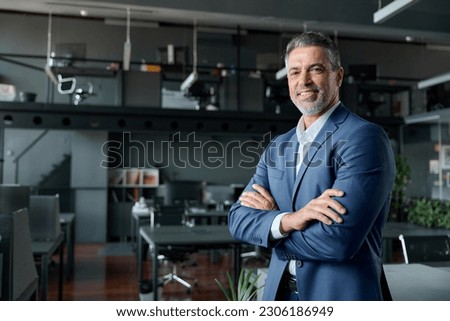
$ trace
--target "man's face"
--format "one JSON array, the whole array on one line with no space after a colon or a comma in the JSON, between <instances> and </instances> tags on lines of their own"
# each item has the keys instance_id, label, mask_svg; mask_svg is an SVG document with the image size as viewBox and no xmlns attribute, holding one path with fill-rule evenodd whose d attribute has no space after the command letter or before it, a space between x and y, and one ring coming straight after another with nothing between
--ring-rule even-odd
<instances>
[{"instance_id":1,"label":"man's face","mask_svg":"<svg viewBox=\"0 0 450 321\"><path fill-rule=\"evenodd\" d=\"M304 115L309 116L322 114L339 101L339 90L343 77L343 68L332 71L332 66L328 58L325 48L318 46L313 46L309 47L303 47L297 48L291 51L288 57L287 64L287 73L290 97L293 102L302 113Z\"/></svg>"}]
</instances>

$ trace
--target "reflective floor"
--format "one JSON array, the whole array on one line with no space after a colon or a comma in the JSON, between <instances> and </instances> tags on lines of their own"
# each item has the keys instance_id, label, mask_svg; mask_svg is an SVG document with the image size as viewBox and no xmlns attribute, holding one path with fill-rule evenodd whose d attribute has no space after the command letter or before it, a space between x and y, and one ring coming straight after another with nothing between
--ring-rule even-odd
<instances>
[{"instance_id":1,"label":"reflective floor","mask_svg":"<svg viewBox=\"0 0 450 321\"><path fill-rule=\"evenodd\" d=\"M137 282L137 272L136 257L130 244L124 243L112 243L108 244L77 244L75 250L75 263L73 277L64 281L63 290L63 300L72 301L92 300L111 301L130 301L147 299L148 295L142 295ZM162 288L161 296L162 300L193 300L214 301L226 299L214 280L216 278L226 285L226 272L231 270L231 252L221 251L216 262L212 262L209 251L192 254L192 259L186 266L178 268L178 274L194 277L197 281L190 293L180 284L173 281ZM49 287L48 300L58 300L58 260L55 256L51 269ZM172 272L172 264L165 262L160 267L160 276ZM144 264L144 278L151 278L151 262L148 258ZM250 259L246 266L260 266L264 265L262 261Z\"/></svg>"}]
</instances>

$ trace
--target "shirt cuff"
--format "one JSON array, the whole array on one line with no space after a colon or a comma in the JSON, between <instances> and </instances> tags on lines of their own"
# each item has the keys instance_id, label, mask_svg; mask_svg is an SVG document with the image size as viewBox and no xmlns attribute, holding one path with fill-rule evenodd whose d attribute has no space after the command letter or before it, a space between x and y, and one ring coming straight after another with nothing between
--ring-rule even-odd
<instances>
[{"instance_id":1,"label":"shirt cuff","mask_svg":"<svg viewBox=\"0 0 450 321\"><path fill-rule=\"evenodd\" d=\"M283 212L285 213L278 214L274 219L271 226L271 238L274 239L280 239L288 236L288 233L281 233L280 230L280 225L282 217L288 213L289 212Z\"/></svg>"}]
</instances>

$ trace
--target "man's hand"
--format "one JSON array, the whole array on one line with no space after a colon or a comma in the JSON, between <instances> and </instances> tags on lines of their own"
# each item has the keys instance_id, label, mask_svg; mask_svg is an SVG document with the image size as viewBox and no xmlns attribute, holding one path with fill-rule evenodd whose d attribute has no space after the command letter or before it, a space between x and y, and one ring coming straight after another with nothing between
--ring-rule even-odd
<instances>
[{"instance_id":1,"label":"man's hand","mask_svg":"<svg viewBox=\"0 0 450 321\"><path fill-rule=\"evenodd\" d=\"M281 220L280 228L280 232L284 234L297 230L305 230L312 221L319 221L330 226L333 222L340 223L344 222L341 215L346 213L346 209L337 201L331 197L340 197L344 196L344 192L337 189L328 189L322 193L319 197L312 200L305 206L296 212L285 214Z\"/></svg>"},{"instance_id":2,"label":"man's hand","mask_svg":"<svg viewBox=\"0 0 450 321\"><path fill-rule=\"evenodd\" d=\"M243 192L239 199L241 205L257 209L264 210L277 210L278 207L275 201L269 192L265 188L258 184L252 184L252 188L257 191L251 191Z\"/></svg>"}]
</instances>

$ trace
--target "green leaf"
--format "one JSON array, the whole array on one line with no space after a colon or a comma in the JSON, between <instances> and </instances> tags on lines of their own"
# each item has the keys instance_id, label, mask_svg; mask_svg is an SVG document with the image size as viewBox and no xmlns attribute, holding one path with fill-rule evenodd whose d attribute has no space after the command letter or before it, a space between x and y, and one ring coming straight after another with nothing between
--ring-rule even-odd
<instances>
[{"instance_id":1,"label":"green leaf","mask_svg":"<svg viewBox=\"0 0 450 321\"><path fill-rule=\"evenodd\" d=\"M231 300L230 296L229 296L227 291L218 279L215 279L215 281L218 286L224 295L225 295L226 299L226 300L231 301Z\"/></svg>"},{"instance_id":2,"label":"green leaf","mask_svg":"<svg viewBox=\"0 0 450 321\"><path fill-rule=\"evenodd\" d=\"M263 286L256 288L256 284L259 277L259 275L254 275L254 273L250 270L241 269L238 280L236 285L229 272L226 272L227 279L229 287L229 290L226 290L224 285L217 279L214 280L224 294L225 298L229 301L246 301L254 299L257 293Z\"/></svg>"}]
</instances>

